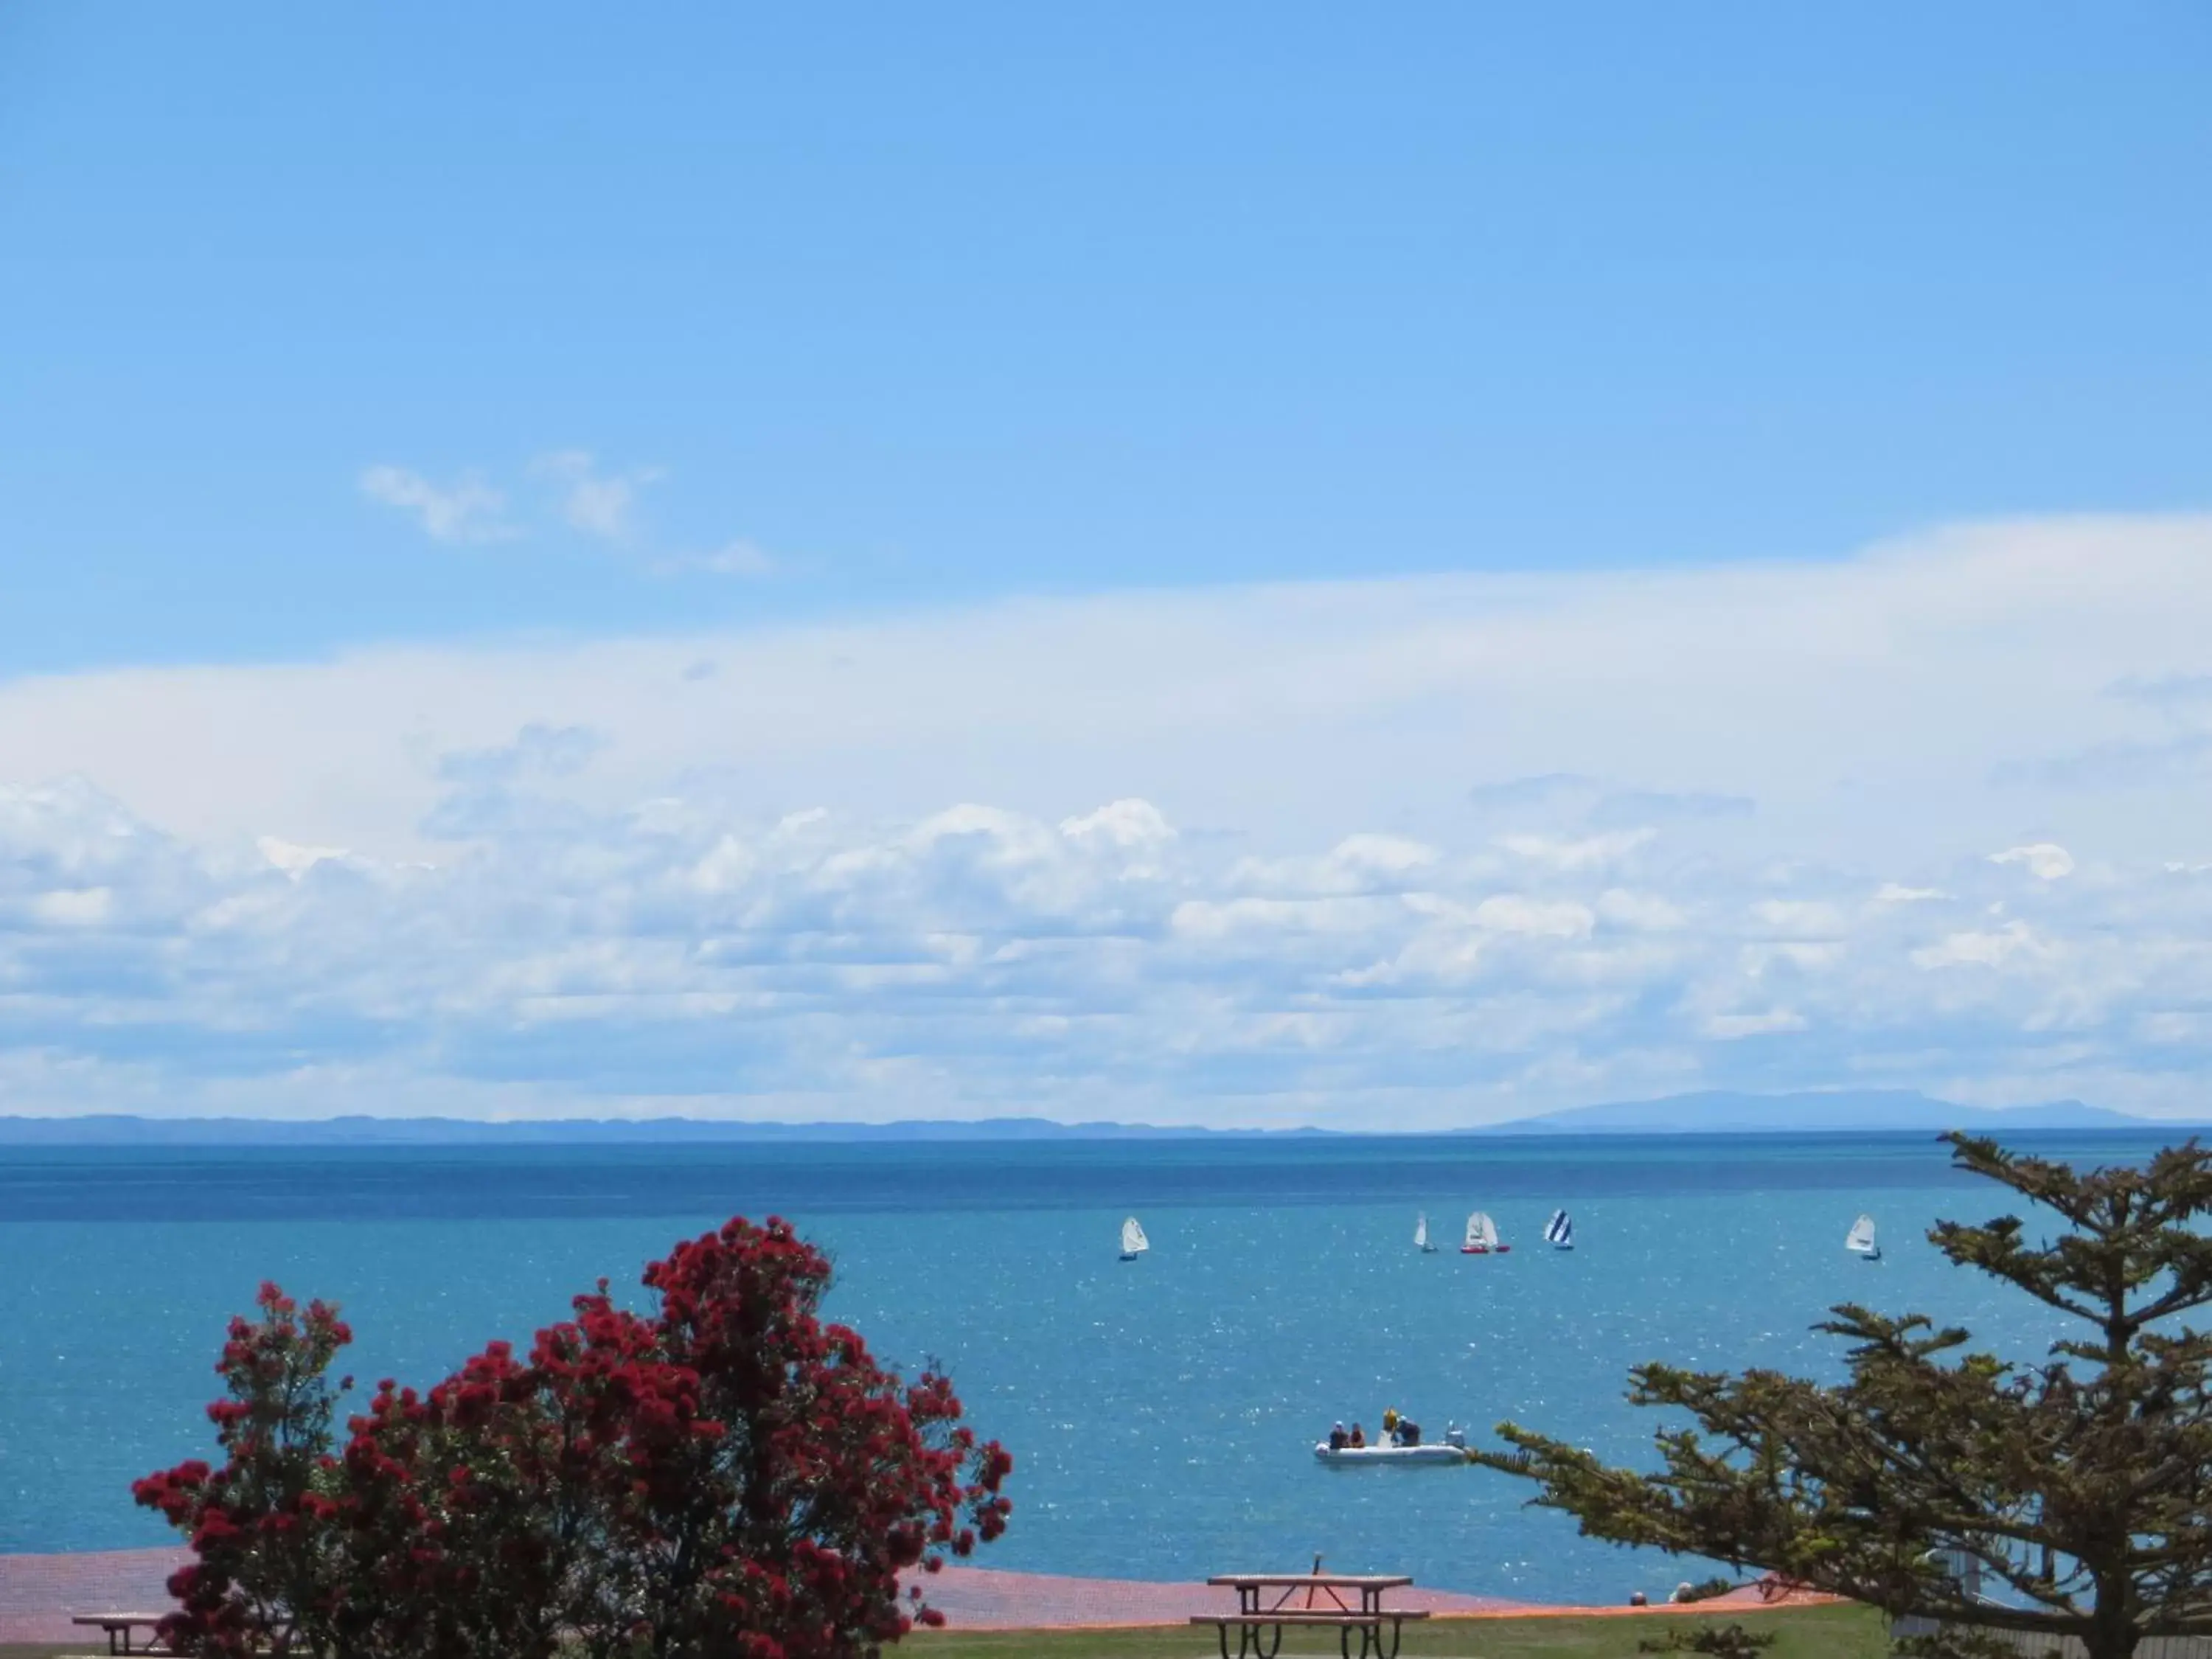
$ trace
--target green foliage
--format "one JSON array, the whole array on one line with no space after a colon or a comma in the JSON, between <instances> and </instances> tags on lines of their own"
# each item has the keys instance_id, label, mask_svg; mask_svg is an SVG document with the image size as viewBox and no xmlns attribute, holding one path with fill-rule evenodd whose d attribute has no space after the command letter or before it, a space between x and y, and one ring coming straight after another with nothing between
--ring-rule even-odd
<instances>
[{"instance_id":1,"label":"green foliage","mask_svg":"<svg viewBox=\"0 0 2212 1659\"><path fill-rule=\"evenodd\" d=\"M1948 1627L1936 1635L1903 1638L1894 1643L1891 1650L1895 1659L2018 1659L2018 1650L1984 1632Z\"/></svg>"},{"instance_id":2,"label":"green foliage","mask_svg":"<svg viewBox=\"0 0 2212 1659\"><path fill-rule=\"evenodd\" d=\"M1729 1594L1736 1588L1735 1582L1725 1577L1716 1576L1678 1591L1674 1599L1678 1601L1691 1603L1714 1599Z\"/></svg>"},{"instance_id":3,"label":"green foliage","mask_svg":"<svg viewBox=\"0 0 2212 1659\"><path fill-rule=\"evenodd\" d=\"M1638 1643L1639 1653L1685 1652L1719 1656L1725 1659L1747 1659L1776 1643L1776 1633L1771 1631L1753 1631L1738 1623L1723 1626L1703 1626L1690 1629L1674 1628L1663 1638L1644 1638Z\"/></svg>"},{"instance_id":4,"label":"green foliage","mask_svg":"<svg viewBox=\"0 0 2212 1659\"><path fill-rule=\"evenodd\" d=\"M1765 1370L1732 1375L1649 1364L1632 1372L1631 1401L1686 1413L1697 1426L1660 1432L1657 1473L1609 1468L1583 1449L1509 1423L1498 1426L1505 1449L1478 1451L1474 1461L1537 1483L1536 1503L1574 1514L1584 1534L1766 1569L1898 1613L1921 1613L1963 1626L2076 1636L2094 1659L2125 1659L2144 1635L2212 1632L2212 1339L2182 1322L2212 1300L2212 1241L2199 1228L2212 1209L2212 1154L2194 1143L2161 1152L2144 1167L2089 1170L2009 1153L1986 1139L1951 1136L1955 1164L2055 1212L2064 1231L2032 1247L2018 1216L1972 1226L1942 1222L1929 1238L1952 1262L1991 1274L2081 1325L2039 1365L1967 1350L1967 1332L1845 1304L1817 1328L1848 1340L1848 1381L1833 1389ZM1972 1594L1959 1565L2004 1591L2002 1606Z\"/></svg>"}]
</instances>

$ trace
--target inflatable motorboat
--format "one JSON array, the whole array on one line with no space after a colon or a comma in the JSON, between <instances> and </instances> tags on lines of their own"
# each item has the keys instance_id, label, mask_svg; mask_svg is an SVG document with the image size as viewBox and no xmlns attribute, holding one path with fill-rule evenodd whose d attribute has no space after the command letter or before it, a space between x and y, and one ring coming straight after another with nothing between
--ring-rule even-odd
<instances>
[{"instance_id":1,"label":"inflatable motorboat","mask_svg":"<svg viewBox=\"0 0 2212 1659\"><path fill-rule=\"evenodd\" d=\"M1425 1443L1414 1446L1373 1445L1334 1449L1325 1441L1314 1446L1315 1458L1324 1464L1349 1467L1462 1464L1468 1460L1464 1448L1447 1443Z\"/></svg>"}]
</instances>

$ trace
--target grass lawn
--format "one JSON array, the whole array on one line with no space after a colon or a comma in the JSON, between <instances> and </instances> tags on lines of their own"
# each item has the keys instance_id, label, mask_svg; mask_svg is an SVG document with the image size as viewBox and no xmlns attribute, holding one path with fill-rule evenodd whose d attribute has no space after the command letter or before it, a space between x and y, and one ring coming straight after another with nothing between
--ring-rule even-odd
<instances>
[{"instance_id":1,"label":"grass lawn","mask_svg":"<svg viewBox=\"0 0 2212 1659\"><path fill-rule=\"evenodd\" d=\"M1766 1659L1883 1659L1888 1651L1879 1615L1863 1607L1825 1607L1776 1613L1722 1613L1710 1619L1672 1614L1652 1618L1435 1620L1407 1626L1402 1653L1411 1659L1632 1659L1641 1638L1663 1639L1671 1629L1730 1623L1780 1633ZM925 1659L1006 1659L1030 1655L1057 1659L1218 1659L1213 1633L1206 1628L1185 1628L1054 1632L917 1632L896 1650ZM1293 1632L1285 1635L1283 1656L1339 1654L1335 1632Z\"/></svg>"},{"instance_id":2,"label":"grass lawn","mask_svg":"<svg viewBox=\"0 0 2212 1659\"><path fill-rule=\"evenodd\" d=\"M1887 1650L1879 1615L1861 1607L1828 1607L1776 1613L1723 1613L1710 1619L1678 1615L1649 1618L1438 1620L1407 1626L1402 1654L1413 1659L1636 1659L1639 1638L1663 1638L1669 1630L1734 1622L1780 1634L1766 1659L1884 1659ZM1187 1627L1087 1632L917 1632L892 1652L928 1659L1006 1659L1035 1654L1043 1659L1218 1659L1212 1632ZM1334 1632L1288 1632L1282 1656L1335 1656L1340 1652ZM0 1644L0 1659L55 1659L55 1656L93 1654L100 1647L96 1633L94 1644L58 1646Z\"/></svg>"}]
</instances>

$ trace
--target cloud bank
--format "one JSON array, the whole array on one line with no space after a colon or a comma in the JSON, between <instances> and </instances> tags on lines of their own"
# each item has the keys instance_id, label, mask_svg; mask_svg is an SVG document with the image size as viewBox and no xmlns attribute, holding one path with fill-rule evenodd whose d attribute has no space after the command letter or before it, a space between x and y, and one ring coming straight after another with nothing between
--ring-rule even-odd
<instances>
[{"instance_id":1,"label":"cloud bank","mask_svg":"<svg viewBox=\"0 0 2212 1659\"><path fill-rule=\"evenodd\" d=\"M1248 1124L1431 1127L1669 1089L1895 1083L1990 1103L2079 1095L2124 1109L2201 1112L2212 997L2212 774L2183 763L2114 775L2078 758L2209 732L2212 523L2179 518L1977 526L1816 566L1279 586L1009 604L860 623L678 638L367 651L325 663L98 672L0 685L0 1111L718 1115L838 1118L1019 1113Z\"/></svg>"}]
</instances>

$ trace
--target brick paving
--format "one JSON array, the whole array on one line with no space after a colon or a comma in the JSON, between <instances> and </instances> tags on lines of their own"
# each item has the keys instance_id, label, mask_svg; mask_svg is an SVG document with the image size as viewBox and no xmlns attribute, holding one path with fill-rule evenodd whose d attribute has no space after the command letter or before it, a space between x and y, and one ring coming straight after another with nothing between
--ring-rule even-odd
<instances>
[{"instance_id":1,"label":"brick paving","mask_svg":"<svg viewBox=\"0 0 2212 1659\"><path fill-rule=\"evenodd\" d=\"M1084 1578L949 1566L941 1572L921 1579L928 1601L945 1613L951 1626L972 1629L1031 1629L1183 1624L1190 1615L1236 1611L1235 1591L1189 1583ZM1438 1613L1492 1614L1534 1610L1527 1603L1413 1588L1392 1593L1389 1604Z\"/></svg>"},{"instance_id":2,"label":"brick paving","mask_svg":"<svg viewBox=\"0 0 2212 1659\"><path fill-rule=\"evenodd\" d=\"M1182 1624L1192 1614L1235 1610L1234 1593L1194 1583L1085 1578L951 1566L922 1579L931 1602L945 1613L950 1626L970 1629L1028 1629ZM81 1642L86 1633L69 1624L71 1613L93 1612L159 1612L169 1604L164 1581L185 1558L180 1550L167 1548L83 1553L0 1555L0 1643ZM1626 1612L1627 1608L1558 1608L1414 1587L1393 1595L1392 1603L1444 1616ZM1747 1590L1700 1607L1708 1611L1719 1605L1759 1605ZM1790 1604L1803 1604L1827 1598L1792 1596Z\"/></svg>"},{"instance_id":3,"label":"brick paving","mask_svg":"<svg viewBox=\"0 0 2212 1659\"><path fill-rule=\"evenodd\" d=\"M98 1632L76 1629L69 1623L70 1613L83 1612L161 1612L172 1604L164 1581L185 1558L181 1549L155 1549L77 1553L0 1555L0 1643L82 1642L88 1633L96 1647L102 1640Z\"/></svg>"}]
</instances>

